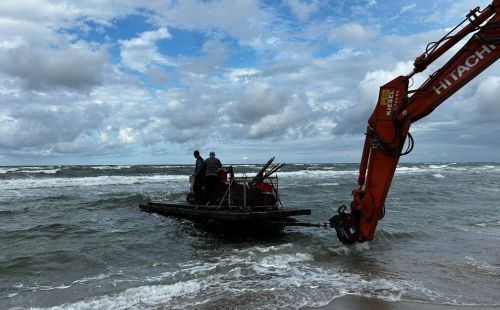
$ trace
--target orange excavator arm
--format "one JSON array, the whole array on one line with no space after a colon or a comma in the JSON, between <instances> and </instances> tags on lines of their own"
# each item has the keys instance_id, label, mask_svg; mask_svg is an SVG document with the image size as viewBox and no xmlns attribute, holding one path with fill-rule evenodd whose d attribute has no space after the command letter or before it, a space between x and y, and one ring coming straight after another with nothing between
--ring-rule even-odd
<instances>
[{"instance_id":1,"label":"orange excavator arm","mask_svg":"<svg viewBox=\"0 0 500 310\"><path fill-rule=\"evenodd\" d=\"M369 119L363 151L359 169L358 186L352 191L353 199L348 213L346 206L340 206L337 214L330 219L330 226L335 228L340 241L347 244L372 240L378 222L384 215L384 204L400 157L410 152L413 146L413 139L409 132L412 123L424 117L430 113L450 96L477 76L500 57L500 0L495 0L481 12L478 7L468 13L466 19L441 39L428 45L426 52L416 58L413 71L405 76L400 76L381 87L376 107ZM417 89L412 91L408 89L409 81L413 75L420 72L468 35L472 35L462 48L442 67L435 72ZM407 149L403 151L404 145L408 139Z\"/></svg>"}]
</instances>

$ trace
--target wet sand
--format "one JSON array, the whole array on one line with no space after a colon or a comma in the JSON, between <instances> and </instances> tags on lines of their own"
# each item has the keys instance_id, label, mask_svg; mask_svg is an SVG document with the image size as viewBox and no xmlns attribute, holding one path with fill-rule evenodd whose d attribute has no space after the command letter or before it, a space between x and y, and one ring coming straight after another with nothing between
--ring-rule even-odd
<instances>
[{"instance_id":1,"label":"wet sand","mask_svg":"<svg viewBox=\"0 0 500 310\"><path fill-rule=\"evenodd\" d=\"M450 310L454 309L465 310L491 310L495 309L496 310L500 309L500 305L492 306L481 306L459 305L450 305L418 302L396 301L385 301L380 299L349 295L351 296L345 296L335 299L326 306L316 307L305 307L300 309L305 310L342 310L346 309L373 310L429 310L433 309L442 310Z\"/></svg>"}]
</instances>

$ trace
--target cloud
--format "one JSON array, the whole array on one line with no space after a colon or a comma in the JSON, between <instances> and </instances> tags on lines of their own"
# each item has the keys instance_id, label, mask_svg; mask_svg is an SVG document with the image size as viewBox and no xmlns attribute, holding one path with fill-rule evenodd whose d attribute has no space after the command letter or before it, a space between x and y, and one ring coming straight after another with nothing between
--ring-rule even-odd
<instances>
[{"instance_id":1,"label":"cloud","mask_svg":"<svg viewBox=\"0 0 500 310\"><path fill-rule=\"evenodd\" d=\"M335 28L331 29L328 38L330 42L350 45L352 46L365 45L369 42L374 39L378 36L378 30L374 29L367 28L360 24L356 23L347 23Z\"/></svg>"},{"instance_id":2,"label":"cloud","mask_svg":"<svg viewBox=\"0 0 500 310\"><path fill-rule=\"evenodd\" d=\"M202 57L196 58L191 60L187 63L181 66L179 70L199 74L207 74L212 72L221 70L220 64L222 65L229 55L226 46L221 42L217 40L209 40L203 45L202 50L204 54Z\"/></svg>"},{"instance_id":3,"label":"cloud","mask_svg":"<svg viewBox=\"0 0 500 310\"><path fill-rule=\"evenodd\" d=\"M309 107L301 102L287 104L279 114L270 114L266 115L250 126L247 135L249 138L254 139L273 138L286 137L293 139L298 138L310 137L309 132L315 126L309 126L310 122L315 120L311 119L311 115Z\"/></svg>"},{"instance_id":4,"label":"cloud","mask_svg":"<svg viewBox=\"0 0 500 310\"><path fill-rule=\"evenodd\" d=\"M415 3L413 3L402 7L400 11L400 13L404 13L410 11L410 10L414 10L417 6L417 4Z\"/></svg>"},{"instance_id":5,"label":"cloud","mask_svg":"<svg viewBox=\"0 0 500 310\"><path fill-rule=\"evenodd\" d=\"M64 142L73 142L78 136L87 132L93 128L97 128L99 124L109 112L109 107L89 104L82 106L53 106L39 107L35 105L29 105L17 111L13 111L10 115L3 115L0 119L0 148L7 149L20 149L29 147L46 148L57 143Z\"/></svg>"},{"instance_id":6,"label":"cloud","mask_svg":"<svg viewBox=\"0 0 500 310\"><path fill-rule=\"evenodd\" d=\"M160 28L156 30L144 32L137 37L127 40L119 40L121 47L121 54L120 54L122 62L125 66L140 72L144 72L154 66L173 65L169 58L163 55L158 51L158 47L156 45L157 41L169 39L172 37L166 28Z\"/></svg>"},{"instance_id":7,"label":"cloud","mask_svg":"<svg viewBox=\"0 0 500 310\"><path fill-rule=\"evenodd\" d=\"M162 85L166 85L171 81L170 77L165 71L158 68L153 68L145 69L144 73L147 77L148 78L148 82Z\"/></svg>"},{"instance_id":8,"label":"cloud","mask_svg":"<svg viewBox=\"0 0 500 310\"><path fill-rule=\"evenodd\" d=\"M308 20L311 15L318 11L319 7L319 1L305 2L307 1L297 0L288 0L284 2L290 7L290 8L292 12L300 21L304 21Z\"/></svg>"},{"instance_id":9,"label":"cloud","mask_svg":"<svg viewBox=\"0 0 500 310\"><path fill-rule=\"evenodd\" d=\"M248 85L241 98L234 106L231 106L229 112L232 117L232 120L241 124L248 124L259 120L269 115L276 114L282 110L286 103L286 99L268 83L256 82Z\"/></svg>"},{"instance_id":10,"label":"cloud","mask_svg":"<svg viewBox=\"0 0 500 310\"><path fill-rule=\"evenodd\" d=\"M25 21L39 23L57 23L67 19L72 19L79 15L79 12L78 8L66 2L53 2L41 0L30 0L8 1L3 1L0 5L2 16L6 16L15 17L15 19Z\"/></svg>"},{"instance_id":11,"label":"cloud","mask_svg":"<svg viewBox=\"0 0 500 310\"><path fill-rule=\"evenodd\" d=\"M338 125L332 130L336 135L361 133L366 131L367 122L369 117L375 108L378 98L379 89L383 85L389 82L400 75L404 75L411 71L412 65L410 61L405 63L397 63L392 71L379 70L367 72L363 80L359 82L358 89L358 95L356 104L349 105L346 109L346 113L342 113L343 118L338 118Z\"/></svg>"},{"instance_id":12,"label":"cloud","mask_svg":"<svg viewBox=\"0 0 500 310\"><path fill-rule=\"evenodd\" d=\"M262 6L259 1L255 0L241 1L225 0L209 1L184 0L172 2L168 7L156 12L158 16L153 19L158 25L166 25L187 30L197 31L199 30L220 32L237 39L240 44L255 45L263 41L262 38L269 36L269 29L273 19L271 15L261 8Z\"/></svg>"},{"instance_id":13,"label":"cloud","mask_svg":"<svg viewBox=\"0 0 500 310\"><path fill-rule=\"evenodd\" d=\"M64 49L42 49L31 46L23 46L10 49L4 52L2 56L3 60L0 64L0 71L12 77L18 78L25 84L26 88L33 89L47 89L52 87L81 88L87 88L101 84L103 79L103 73L108 56L105 49L94 49L81 41Z\"/></svg>"},{"instance_id":14,"label":"cloud","mask_svg":"<svg viewBox=\"0 0 500 310\"><path fill-rule=\"evenodd\" d=\"M482 123L491 123L500 124L500 105L498 101L499 96L500 84L500 76L490 76L479 84L479 85L469 104L473 103L477 103L477 107L478 115L476 121Z\"/></svg>"},{"instance_id":15,"label":"cloud","mask_svg":"<svg viewBox=\"0 0 500 310\"><path fill-rule=\"evenodd\" d=\"M446 4L448 9L444 10L436 10L432 13L425 16L424 19L428 22L435 22L447 24L452 24L449 26L454 26L457 22L457 18L464 19L470 10L478 6L482 9L489 5L493 1L487 0L478 0L473 3L467 0L459 0L457 1L452 1ZM439 2L434 5L438 6Z\"/></svg>"},{"instance_id":16,"label":"cloud","mask_svg":"<svg viewBox=\"0 0 500 310\"><path fill-rule=\"evenodd\" d=\"M41 89L45 90L55 87L61 87L73 89L87 89L102 83L108 60L107 46L81 40L74 36L66 33L56 26L58 19L46 16L57 13L64 9L60 7L44 7L39 10L32 10L20 11L19 8L30 7L28 3L21 1L18 8L9 2L2 2L0 6L5 6L5 10L0 18L0 73L12 78L18 79L26 89Z\"/></svg>"}]
</instances>

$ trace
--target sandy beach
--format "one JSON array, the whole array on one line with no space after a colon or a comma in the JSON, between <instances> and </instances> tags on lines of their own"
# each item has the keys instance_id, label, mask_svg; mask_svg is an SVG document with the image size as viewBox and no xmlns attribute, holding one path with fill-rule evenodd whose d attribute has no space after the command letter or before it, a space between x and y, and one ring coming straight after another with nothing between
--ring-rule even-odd
<instances>
[{"instance_id":1,"label":"sandy beach","mask_svg":"<svg viewBox=\"0 0 500 310\"><path fill-rule=\"evenodd\" d=\"M453 309L466 310L472 309L479 310L487 310L500 309L500 305L493 306L467 305L450 305L419 302L397 301L387 301L374 298L350 295L351 296L345 296L335 299L326 306L316 307L305 307L300 309L305 310L319 309L324 310L342 310L346 309L373 310L429 310L433 309L442 310L449 310Z\"/></svg>"}]
</instances>

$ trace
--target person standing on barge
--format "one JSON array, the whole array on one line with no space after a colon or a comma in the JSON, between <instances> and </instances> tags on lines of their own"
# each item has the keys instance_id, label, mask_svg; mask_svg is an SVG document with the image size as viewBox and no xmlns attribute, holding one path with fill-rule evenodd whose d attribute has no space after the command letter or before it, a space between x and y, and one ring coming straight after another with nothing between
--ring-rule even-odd
<instances>
[{"instance_id":1,"label":"person standing on barge","mask_svg":"<svg viewBox=\"0 0 500 310\"><path fill-rule=\"evenodd\" d=\"M222 167L221 161L215 157L215 152L211 151L208 158L205 161L205 193L208 204L213 204L217 203L217 201L219 194L220 181L219 180L219 171Z\"/></svg>"},{"instance_id":2,"label":"person standing on barge","mask_svg":"<svg viewBox=\"0 0 500 310\"><path fill-rule=\"evenodd\" d=\"M203 186L203 181L205 170L205 164L204 160L201 156L199 150L194 150L193 154L196 159L195 169L194 170L194 174L193 174L195 179L194 183L193 188L195 195L195 202L198 203L204 203Z\"/></svg>"}]
</instances>

